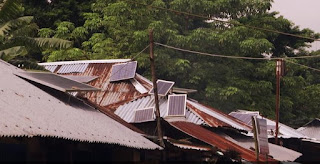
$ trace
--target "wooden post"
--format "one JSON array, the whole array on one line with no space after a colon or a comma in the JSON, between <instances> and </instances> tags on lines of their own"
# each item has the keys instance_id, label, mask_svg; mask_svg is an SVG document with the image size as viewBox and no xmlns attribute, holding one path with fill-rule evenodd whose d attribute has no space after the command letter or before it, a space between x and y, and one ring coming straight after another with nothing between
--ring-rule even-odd
<instances>
[{"instance_id":1,"label":"wooden post","mask_svg":"<svg viewBox=\"0 0 320 164\"><path fill-rule=\"evenodd\" d=\"M279 143L278 142L279 124L278 126L279 122L279 114L280 98L280 80L282 68L282 62L279 58L276 62L276 107L275 111L276 115L276 125L275 138L275 142L278 146Z\"/></svg>"},{"instance_id":2,"label":"wooden post","mask_svg":"<svg viewBox=\"0 0 320 164\"><path fill-rule=\"evenodd\" d=\"M257 128L256 123L256 119L255 121L254 116L251 117L252 121L252 124L254 136L255 146L255 151L257 162L259 161L259 153L258 140L257 131L256 126Z\"/></svg>"},{"instance_id":3,"label":"wooden post","mask_svg":"<svg viewBox=\"0 0 320 164\"><path fill-rule=\"evenodd\" d=\"M156 108L155 112L157 124L157 128L158 136L160 144L160 146L165 147L164 141L163 140L163 136L161 128L160 116L159 103L157 87L157 85L156 81L157 81L155 73L155 64L154 60L153 39L153 32L152 28L149 32L150 48L150 59L151 67L152 79L154 92L155 102L155 108Z\"/></svg>"}]
</instances>

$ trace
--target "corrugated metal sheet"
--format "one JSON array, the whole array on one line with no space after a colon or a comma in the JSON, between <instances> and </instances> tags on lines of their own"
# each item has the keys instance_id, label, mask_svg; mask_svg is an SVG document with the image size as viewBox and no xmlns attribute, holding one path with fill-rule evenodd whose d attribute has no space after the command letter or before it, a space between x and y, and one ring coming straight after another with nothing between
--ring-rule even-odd
<instances>
[{"instance_id":1,"label":"corrugated metal sheet","mask_svg":"<svg viewBox=\"0 0 320 164\"><path fill-rule=\"evenodd\" d=\"M131 61L131 59L107 59L105 60L86 60L70 61L66 61L52 62L40 63L38 64L44 66L49 65L60 65L75 64L92 63L118 63Z\"/></svg>"},{"instance_id":2,"label":"corrugated metal sheet","mask_svg":"<svg viewBox=\"0 0 320 164\"><path fill-rule=\"evenodd\" d=\"M98 76L98 78L88 84L94 87L103 89L102 91L94 93L88 93L84 96L91 101L101 106L105 106L126 100L130 100L137 97L146 92L147 92L143 85L138 81L133 82L128 80L124 81L116 82L110 82L111 70L113 65L117 63L126 62L131 61L128 59L117 59L113 60L96 60L74 61L61 62L43 63L38 64L41 65L54 65L54 64L58 65L56 73L64 72L60 74L66 75L89 76ZM80 64L89 64L83 72L75 73L69 73L79 68L76 66Z\"/></svg>"},{"instance_id":3,"label":"corrugated metal sheet","mask_svg":"<svg viewBox=\"0 0 320 164\"><path fill-rule=\"evenodd\" d=\"M194 110L201 116L206 117L206 121L209 125L214 126L230 126L237 129L249 131L252 129L251 126L249 126L234 118L220 111L213 108L202 105L202 104L191 101L188 101L188 104L192 105L195 108L199 110ZM212 116L208 118L207 115ZM214 119L216 120L211 120ZM206 114L203 114L204 113Z\"/></svg>"},{"instance_id":4,"label":"corrugated metal sheet","mask_svg":"<svg viewBox=\"0 0 320 164\"><path fill-rule=\"evenodd\" d=\"M211 151L211 148L208 146L204 146L196 145L189 143L183 143L175 140L169 139L167 139L168 142L177 147L184 149L190 149L204 151Z\"/></svg>"},{"instance_id":5,"label":"corrugated metal sheet","mask_svg":"<svg viewBox=\"0 0 320 164\"><path fill-rule=\"evenodd\" d=\"M298 131L303 134L313 139L319 140L320 142L320 119L317 118L309 122L305 125L304 126L297 129L297 131Z\"/></svg>"},{"instance_id":6,"label":"corrugated metal sheet","mask_svg":"<svg viewBox=\"0 0 320 164\"><path fill-rule=\"evenodd\" d=\"M274 137L275 135L275 130L276 125L275 121L271 120L267 118L262 117L259 113L258 111L253 111L240 110L233 112L229 113L230 116L236 116L234 117L240 116L239 114L252 116L253 115L257 116L257 118L262 118L267 120L267 126L268 128L272 128L272 127L274 128L271 133L271 130L267 131L269 132L268 137ZM292 128L281 123L279 123L279 137L288 138L306 138L308 137L304 135L298 131ZM238 117L239 118L246 118L244 117ZM252 123L248 121L247 121L247 123ZM273 133L273 135L270 134Z\"/></svg>"},{"instance_id":7,"label":"corrugated metal sheet","mask_svg":"<svg viewBox=\"0 0 320 164\"><path fill-rule=\"evenodd\" d=\"M183 132L195 138L200 140L213 146L215 146L223 151L232 150L239 152L242 158L248 161L256 161L255 152L240 146L216 134L198 125L192 123L179 121L180 122L169 122L171 125ZM266 162L266 157L262 155L259 156L259 161L263 161ZM269 158L268 157L268 161L273 162L276 160Z\"/></svg>"},{"instance_id":8,"label":"corrugated metal sheet","mask_svg":"<svg viewBox=\"0 0 320 164\"><path fill-rule=\"evenodd\" d=\"M92 108L85 107L82 105L75 107L67 105L59 100L38 88L14 75L13 74L17 70L13 67L7 66L2 60L0 63L0 119L0 136L26 136L30 137L34 136L51 137L55 137L79 141L96 142L115 144L118 144L129 147L145 149L156 149L160 147L145 138L140 134L131 130L107 116Z\"/></svg>"},{"instance_id":9,"label":"corrugated metal sheet","mask_svg":"<svg viewBox=\"0 0 320 164\"><path fill-rule=\"evenodd\" d=\"M80 73L84 72L87 68L89 64L87 63L80 63L78 64L67 64L61 65L60 69L56 72L60 74L73 73Z\"/></svg>"},{"instance_id":10,"label":"corrugated metal sheet","mask_svg":"<svg viewBox=\"0 0 320 164\"><path fill-rule=\"evenodd\" d=\"M61 75L62 77L67 78L71 80L76 81L82 83L88 83L96 79L97 78L99 77L95 76L83 76L67 75Z\"/></svg>"},{"instance_id":11,"label":"corrugated metal sheet","mask_svg":"<svg viewBox=\"0 0 320 164\"><path fill-rule=\"evenodd\" d=\"M129 80L132 81L130 82L134 85L135 89L141 93L141 94L146 93L149 91L140 83L134 78Z\"/></svg>"},{"instance_id":12,"label":"corrugated metal sheet","mask_svg":"<svg viewBox=\"0 0 320 164\"><path fill-rule=\"evenodd\" d=\"M49 71L52 72L54 72L58 66L56 65L46 65L44 68Z\"/></svg>"},{"instance_id":13,"label":"corrugated metal sheet","mask_svg":"<svg viewBox=\"0 0 320 164\"><path fill-rule=\"evenodd\" d=\"M300 153L287 148L270 143L268 143L269 149L269 155L270 155L275 159L281 161L294 161L303 154ZM230 141L239 145L247 149L253 148L255 147L253 138L246 137L238 138L231 138L231 137L224 134L225 135L218 134L221 136L222 136Z\"/></svg>"},{"instance_id":14,"label":"corrugated metal sheet","mask_svg":"<svg viewBox=\"0 0 320 164\"><path fill-rule=\"evenodd\" d=\"M155 106L154 101L154 97L153 95L149 95L129 102L118 107L114 114L116 114L123 119L128 122L133 122L134 116L134 110L136 109L140 109L149 107L153 107ZM192 122L196 124L202 124L204 123L201 118L200 118L189 110L188 108L186 111L186 121ZM160 116L164 118L167 114L168 101L166 97L163 97L159 99Z\"/></svg>"}]
</instances>

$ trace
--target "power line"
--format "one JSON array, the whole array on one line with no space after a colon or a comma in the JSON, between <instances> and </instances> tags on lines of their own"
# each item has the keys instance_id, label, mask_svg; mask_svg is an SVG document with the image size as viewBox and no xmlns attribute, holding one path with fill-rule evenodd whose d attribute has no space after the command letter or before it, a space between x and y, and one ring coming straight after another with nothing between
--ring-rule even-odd
<instances>
[{"instance_id":1,"label":"power line","mask_svg":"<svg viewBox=\"0 0 320 164\"><path fill-rule=\"evenodd\" d=\"M311 58L320 57L320 55L308 56L291 57L279 58L259 58L251 57L235 56L231 56L223 55L213 54L209 53L201 52L190 50L179 48L172 46L167 45L155 42L156 45L159 45L168 48L180 51L191 53L203 55L215 57L226 58L238 59L255 60L269 60L286 59L294 59Z\"/></svg>"},{"instance_id":2,"label":"power line","mask_svg":"<svg viewBox=\"0 0 320 164\"><path fill-rule=\"evenodd\" d=\"M132 3L142 5L147 7L159 9L168 11L180 14L182 14L195 17L202 18L210 20L218 21L223 23L232 24L240 26L243 26L254 29L265 31L276 33L284 35L291 36L299 38L307 39L315 41L320 41L320 39L313 38L299 35L292 34L275 30L263 28L249 25L247 25L239 23L228 21L218 19L200 15L186 12L171 9L155 6L150 5L137 2L129 0L124 0L130 3Z\"/></svg>"},{"instance_id":3,"label":"power line","mask_svg":"<svg viewBox=\"0 0 320 164\"><path fill-rule=\"evenodd\" d=\"M138 56L144 52L148 47L149 49L150 44L143 49L143 50L138 53L133 57L129 60L132 61ZM109 78L110 78L116 74L126 66L125 63L121 68L112 74L111 75Z\"/></svg>"},{"instance_id":4,"label":"power line","mask_svg":"<svg viewBox=\"0 0 320 164\"><path fill-rule=\"evenodd\" d=\"M320 72L320 69L313 68L305 65L294 62L289 60L284 60L287 62L298 65L302 67L304 67L315 71Z\"/></svg>"}]
</instances>

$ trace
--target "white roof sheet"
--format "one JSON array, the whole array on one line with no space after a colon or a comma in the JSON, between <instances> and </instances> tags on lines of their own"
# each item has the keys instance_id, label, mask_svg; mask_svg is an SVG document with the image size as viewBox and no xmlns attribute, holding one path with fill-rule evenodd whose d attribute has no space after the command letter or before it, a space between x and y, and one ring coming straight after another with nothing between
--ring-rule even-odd
<instances>
[{"instance_id":1,"label":"white roof sheet","mask_svg":"<svg viewBox=\"0 0 320 164\"><path fill-rule=\"evenodd\" d=\"M269 149L269 155L270 155L275 159L281 161L293 161L295 160L302 155L302 154L293 150L280 146L270 143L268 143ZM254 142L252 138L231 138L230 136L224 135L223 136L230 141L243 147L248 149L253 148L255 147Z\"/></svg>"},{"instance_id":2,"label":"white roof sheet","mask_svg":"<svg viewBox=\"0 0 320 164\"><path fill-rule=\"evenodd\" d=\"M123 119L128 122L134 122L134 114L135 109L140 109L149 107L153 107L155 106L154 101L154 97L153 95L149 95L149 96L144 97L127 103L118 107L114 114L116 114ZM186 121L192 122L196 124L203 124L204 122L203 120L189 110L187 108L185 118L186 116ZM167 105L168 101L166 97L163 97L159 99L160 116L164 118L167 114Z\"/></svg>"},{"instance_id":3,"label":"white roof sheet","mask_svg":"<svg viewBox=\"0 0 320 164\"><path fill-rule=\"evenodd\" d=\"M290 137L297 138L309 138L298 131L288 126L281 123L279 123L279 137L288 138L292 138ZM234 112L229 113L229 115L234 116L238 119L237 116L238 116L237 113L241 114L242 115L250 115L248 116L254 115L258 117L256 118L263 118L267 120L267 123L268 129L273 128L273 132L275 132L276 122L267 118L262 117L259 113L260 112L254 111L239 110ZM268 136L271 137L275 137L273 136ZM245 122L248 123L249 125L249 122ZM241 119L240 121L242 121ZM251 122L250 123L251 125Z\"/></svg>"},{"instance_id":4,"label":"white roof sheet","mask_svg":"<svg viewBox=\"0 0 320 164\"><path fill-rule=\"evenodd\" d=\"M40 65L44 65L42 66L49 65L59 65L76 64L93 63L114 63L127 62L132 60L130 59L107 59L105 60L86 60L70 61L66 61L54 62L38 63Z\"/></svg>"},{"instance_id":5,"label":"white roof sheet","mask_svg":"<svg viewBox=\"0 0 320 164\"><path fill-rule=\"evenodd\" d=\"M96 142L115 144L117 144L129 147L145 149L159 149L160 147L142 136L143 135L133 131L98 111L88 107L79 106L77 107L70 106L64 103L38 88L14 75L13 73L20 70L0 60L0 132L0 136L24 136L33 137L31 136L55 137L79 141Z\"/></svg>"},{"instance_id":6,"label":"white roof sheet","mask_svg":"<svg viewBox=\"0 0 320 164\"><path fill-rule=\"evenodd\" d=\"M189 103L201 111L217 119L219 119L219 120L224 122L237 129L246 130L250 130L248 129L239 123L227 117L220 113L214 111L198 103L192 101L188 101L188 103Z\"/></svg>"}]
</instances>

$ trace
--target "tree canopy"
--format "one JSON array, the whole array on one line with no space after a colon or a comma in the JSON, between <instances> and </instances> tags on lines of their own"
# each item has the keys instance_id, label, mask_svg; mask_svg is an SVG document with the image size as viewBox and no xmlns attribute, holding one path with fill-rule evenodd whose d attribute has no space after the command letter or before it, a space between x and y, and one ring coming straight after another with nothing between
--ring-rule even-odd
<instances>
[{"instance_id":1,"label":"tree canopy","mask_svg":"<svg viewBox=\"0 0 320 164\"><path fill-rule=\"evenodd\" d=\"M64 39L74 41L74 47L65 50L47 49L42 50L42 60L49 61L91 59L126 58L135 57L139 64L138 72L150 78L149 61L147 51L137 56L135 55L149 45L148 35L149 29L153 29L155 42L185 49L219 55L261 58L266 54L272 57L292 57L318 55L318 52L309 53L306 49L313 40L281 34L273 31L278 31L295 35L318 38L318 34L309 29L301 29L292 22L274 12L270 12L272 0L257 1L247 0L143 0L139 1L123 0L93 0L89 1L75 0L52 0L52 2L25 1L26 14L35 16L41 28L38 33L40 37ZM157 45L155 49L157 75L159 79L174 80L178 87L197 89L197 93L190 95L190 97L227 112L238 109L257 110L267 117L274 118L275 100L275 62L271 60L251 60L213 57L188 52L184 52ZM318 107L320 102L316 95L320 93L319 73L293 63L299 63L319 68L317 57L308 59L288 59L286 76L281 79L281 95L280 120L294 126L298 126L315 117L319 117ZM268 31L256 29L258 28L269 29Z\"/></svg>"}]
</instances>

